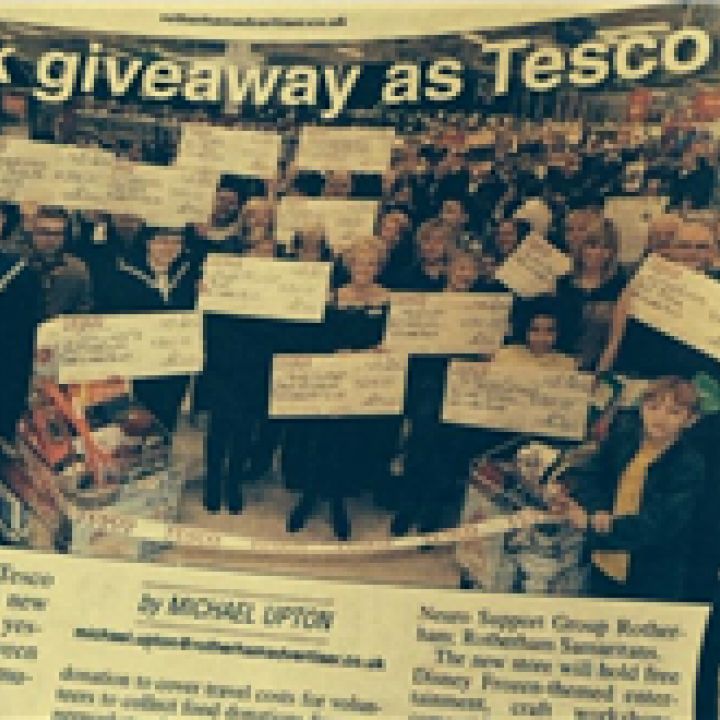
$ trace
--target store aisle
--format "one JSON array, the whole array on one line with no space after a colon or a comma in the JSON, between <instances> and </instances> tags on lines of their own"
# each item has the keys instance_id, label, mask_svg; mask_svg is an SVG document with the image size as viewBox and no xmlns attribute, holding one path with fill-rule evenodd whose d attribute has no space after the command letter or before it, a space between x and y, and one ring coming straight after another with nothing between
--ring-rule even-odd
<instances>
[{"instance_id":1,"label":"store aisle","mask_svg":"<svg viewBox=\"0 0 720 720\"><path fill-rule=\"evenodd\" d=\"M162 553L159 561L205 567L230 568L243 571L386 583L457 588L458 574L451 547L438 548L427 552L408 550L362 557L309 558L226 553L222 554L200 548L177 548ZM325 505L309 522L302 532L290 534L285 531L286 516L296 502L297 494L286 490L277 476L268 476L260 483L245 490L245 510L239 515L224 513L213 515L206 512L202 504L203 432L185 423L179 428L175 444L175 454L191 470L182 499L179 522L222 532L292 543L331 542L335 540L329 522L329 511ZM353 540L376 540L389 538L390 514L374 507L366 497L350 500L348 505L353 529Z\"/></svg>"}]
</instances>

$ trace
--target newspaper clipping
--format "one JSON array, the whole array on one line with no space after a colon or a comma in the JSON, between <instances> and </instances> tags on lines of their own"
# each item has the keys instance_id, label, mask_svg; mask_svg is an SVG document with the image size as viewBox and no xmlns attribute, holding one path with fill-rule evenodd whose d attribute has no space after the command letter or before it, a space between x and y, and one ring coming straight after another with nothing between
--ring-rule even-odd
<instances>
[{"instance_id":1,"label":"newspaper clipping","mask_svg":"<svg viewBox=\"0 0 720 720\"><path fill-rule=\"evenodd\" d=\"M255 720L413 719L717 720L720 530L720 6L689 3L492 4L387 7L324 3L292 6L10 5L0 12L0 719L117 720L192 718Z\"/></svg>"}]
</instances>

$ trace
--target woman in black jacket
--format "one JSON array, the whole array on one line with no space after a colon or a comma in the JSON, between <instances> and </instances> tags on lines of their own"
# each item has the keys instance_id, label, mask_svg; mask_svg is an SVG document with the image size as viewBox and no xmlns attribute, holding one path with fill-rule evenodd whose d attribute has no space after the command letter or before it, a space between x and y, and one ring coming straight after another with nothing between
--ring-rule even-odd
<instances>
[{"instance_id":1,"label":"woman in black jacket","mask_svg":"<svg viewBox=\"0 0 720 720\"><path fill-rule=\"evenodd\" d=\"M290 418L284 424L284 435L282 445L282 465L285 482L288 489L301 491L299 500L287 516L286 527L287 532L297 532L304 528L321 499L329 499L334 533L338 539L348 540L352 532L343 499L343 491L335 487L337 480L332 456L327 449L328 438L332 436L337 420L327 416ZM329 296L326 314L321 322L286 323L278 340L278 348L281 353L319 355L326 354L339 349L333 336L338 332L337 323L332 320L332 302ZM331 262L330 295L334 296L335 290L348 270L333 257L322 228L318 227L297 233L293 239L291 257L302 262Z\"/></svg>"},{"instance_id":2,"label":"woman in black jacket","mask_svg":"<svg viewBox=\"0 0 720 720\"><path fill-rule=\"evenodd\" d=\"M573 258L574 264L573 273L558 280L556 291L559 305L562 309L568 334L572 341L566 350L578 358L580 368L590 370L594 368L608 343L614 306L627 281L618 264L618 235L610 220L601 220L590 226Z\"/></svg>"},{"instance_id":3,"label":"woman in black jacket","mask_svg":"<svg viewBox=\"0 0 720 720\"><path fill-rule=\"evenodd\" d=\"M686 430L697 418L699 404L697 394L691 382L671 376L656 380L645 393L639 413L631 412L618 415L607 437L590 463L575 472L573 495L563 512L573 525L586 531L592 562L591 593L597 596L676 601L687 598L688 545L694 513L704 481L705 465L701 455L688 440Z\"/></svg>"},{"instance_id":4,"label":"woman in black jacket","mask_svg":"<svg viewBox=\"0 0 720 720\"><path fill-rule=\"evenodd\" d=\"M325 436L324 456L327 470L325 485L315 488L318 494L329 499L333 529L337 539L348 540L352 534L346 504L347 498L361 495L368 490L377 498L385 489L390 479L389 472L391 459L396 449L400 420L397 416L367 415L358 417L342 416L333 418ZM377 280L382 267L384 251L381 245L372 238L362 244L355 245L343 256L350 275L349 281L337 290L332 304L327 308L327 323L330 349L334 352L366 352L377 348L383 340L389 308L389 293Z\"/></svg>"}]
</instances>

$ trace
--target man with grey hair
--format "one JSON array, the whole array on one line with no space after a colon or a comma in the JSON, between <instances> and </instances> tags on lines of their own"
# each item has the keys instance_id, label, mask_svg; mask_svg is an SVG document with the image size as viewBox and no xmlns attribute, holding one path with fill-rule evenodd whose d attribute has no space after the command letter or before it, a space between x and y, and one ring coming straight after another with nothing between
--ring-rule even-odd
<instances>
[{"instance_id":1,"label":"man with grey hair","mask_svg":"<svg viewBox=\"0 0 720 720\"><path fill-rule=\"evenodd\" d=\"M709 273L715 264L717 256L717 243L713 232L709 226L700 222L682 222L679 227L676 240L670 244L665 254L667 258L684 266L703 273Z\"/></svg>"},{"instance_id":2,"label":"man with grey hair","mask_svg":"<svg viewBox=\"0 0 720 720\"><path fill-rule=\"evenodd\" d=\"M632 318L629 314L629 293L625 292L620 296L615 309L609 342L598 364L597 371L614 370L621 373L646 378L653 378L662 375L679 374L689 378L700 372L705 372L713 376L720 376L718 362L671 336L662 333ZM717 244L713 233L705 224L685 221L679 218L674 223L674 230L668 226L668 232L649 237L651 243L649 250L672 262L703 274L710 275L717 256Z\"/></svg>"}]
</instances>

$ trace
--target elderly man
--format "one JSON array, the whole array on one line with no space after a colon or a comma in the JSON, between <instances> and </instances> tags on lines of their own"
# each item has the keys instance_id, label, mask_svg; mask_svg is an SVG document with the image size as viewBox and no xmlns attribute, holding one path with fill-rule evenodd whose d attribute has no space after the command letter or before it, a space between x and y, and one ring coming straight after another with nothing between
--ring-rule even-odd
<instances>
[{"instance_id":1,"label":"elderly man","mask_svg":"<svg viewBox=\"0 0 720 720\"><path fill-rule=\"evenodd\" d=\"M676 240L669 245L666 256L671 260L702 273L710 273L715 264L717 253L717 243L713 232L707 225L697 222L685 222L680 226Z\"/></svg>"},{"instance_id":2,"label":"elderly man","mask_svg":"<svg viewBox=\"0 0 720 720\"><path fill-rule=\"evenodd\" d=\"M682 219L679 215L672 213L666 213L655 218L650 222L648 230L648 249L652 252L657 252L661 254L664 248L671 248L675 243L681 227L683 223Z\"/></svg>"},{"instance_id":3,"label":"elderly man","mask_svg":"<svg viewBox=\"0 0 720 720\"><path fill-rule=\"evenodd\" d=\"M611 368L621 373L647 378L654 378L662 375L675 374L690 378L699 372L704 372L714 376L720 376L720 367L717 361L669 335L661 333L629 316L629 293L625 292L617 302L609 342L598 364L598 370L603 371ZM713 267L717 253L717 247L711 230L703 224L673 220L673 229L668 225L667 232L656 232L651 234L649 250L668 260L698 272L708 274Z\"/></svg>"}]
</instances>

